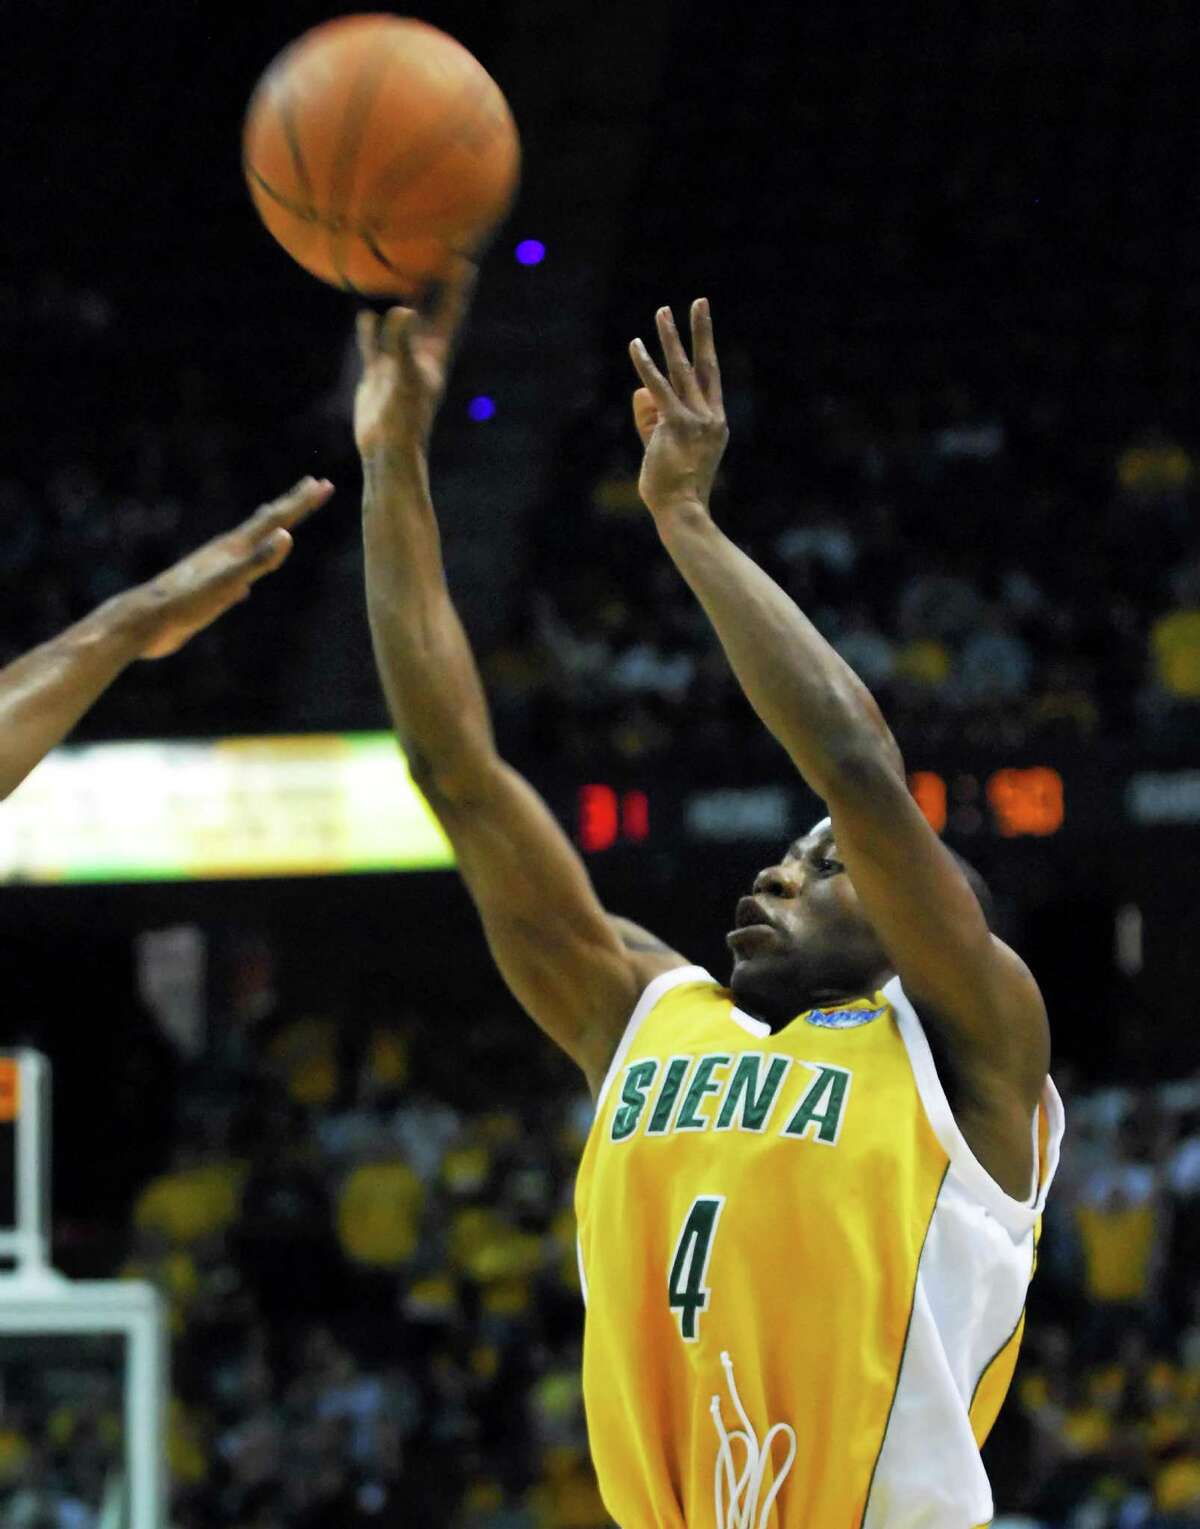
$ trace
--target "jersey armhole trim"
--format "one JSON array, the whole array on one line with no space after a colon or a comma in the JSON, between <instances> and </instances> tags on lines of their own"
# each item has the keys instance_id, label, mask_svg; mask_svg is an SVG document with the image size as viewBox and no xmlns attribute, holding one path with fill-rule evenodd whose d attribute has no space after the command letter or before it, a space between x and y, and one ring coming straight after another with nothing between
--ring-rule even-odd
<instances>
[{"instance_id":1,"label":"jersey armhole trim","mask_svg":"<svg viewBox=\"0 0 1200 1529\"><path fill-rule=\"evenodd\" d=\"M692 965L682 965L659 974L648 983L634 1007L597 1095L595 1106L595 1119L599 1118L613 1081L620 1069L644 1020L665 993L678 986L703 983L716 987L720 986L706 969Z\"/></svg>"},{"instance_id":2,"label":"jersey armhole trim","mask_svg":"<svg viewBox=\"0 0 1200 1529\"><path fill-rule=\"evenodd\" d=\"M936 1068L929 1042L915 1010L904 991L899 976L887 982L882 992L893 1008L929 1124L950 1161L951 1172L964 1188L1014 1236L1026 1236L1042 1213L1057 1168L1064 1125L1063 1105L1053 1082L1048 1076L1033 1116L1036 1184L1029 1199L1023 1202L1007 1194L975 1157L955 1119ZM1044 1110L1047 1128L1044 1154L1040 1149L1039 1113Z\"/></svg>"},{"instance_id":3,"label":"jersey armhole trim","mask_svg":"<svg viewBox=\"0 0 1200 1529\"><path fill-rule=\"evenodd\" d=\"M583 1256L582 1239L578 1230L576 1236L576 1251L582 1301L585 1311L588 1304L588 1288Z\"/></svg>"}]
</instances>

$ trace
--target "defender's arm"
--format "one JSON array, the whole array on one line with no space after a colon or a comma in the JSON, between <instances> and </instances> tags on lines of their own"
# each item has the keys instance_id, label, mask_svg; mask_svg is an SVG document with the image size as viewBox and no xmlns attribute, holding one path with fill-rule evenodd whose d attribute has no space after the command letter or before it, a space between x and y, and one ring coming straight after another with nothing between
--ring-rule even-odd
<instances>
[{"instance_id":1,"label":"defender's arm","mask_svg":"<svg viewBox=\"0 0 1200 1529\"><path fill-rule=\"evenodd\" d=\"M238 527L199 548L149 582L117 595L61 634L9 663L0 673L0 798L7 797L52 748L59 744L121 672L135 659L167 656L249 593L250 585L286 560L292 545L290 530L328 498L333 485L306 478L286 495L265 506Z\"/></svg>"},{"instance_id":2,"label":"defender's arm","mask_svg":"<svg viewBox=\"0 0 1200 1529\"><path fill-rule=\"evenodd\" d=\"M809 784L829 805L839 851L862 904L912 999L940 1032L968 1095L987 1094L985 1138L1000 1118L1002 1136L1019 1114L1027 1143L1029 1113L1045 1080L1049 1048L1045 1009L1033 978L1017 956L989 933L975 893L908 793L900 753L867 689L776 583L717 528L708 511L709 491L727 437L708 304L693 305L694 370L665 308L657 318L670 378L663 377L639 341L630 350L644 387L634 396L635 418L647 450L640 484L665 548L704 607L748 699Z\"/></svg>"},{"instance_id":3,"label":"defender's arm","mask_svg":"<svg viewBox=\"0 0 1200 1529\"><path fill-rule=\"evenodd\" d=\"M438 530L428 489L424 447L464 295L453 295L428 326L407 310L393 309L380 326L369 313L359 322L364 375L356 403L356 433L364 464L363 526L369 618L376 658L392 717L416 778L455 849L460 872L480 913L490 948L510 989L534 1020L577 1062L596 1091L642 988L655 974L683 962L668 950L631 951L606 916L579 856L535 790L496 753L485 696L469 643L445 583Z\"/></svg>"}]
</instances>

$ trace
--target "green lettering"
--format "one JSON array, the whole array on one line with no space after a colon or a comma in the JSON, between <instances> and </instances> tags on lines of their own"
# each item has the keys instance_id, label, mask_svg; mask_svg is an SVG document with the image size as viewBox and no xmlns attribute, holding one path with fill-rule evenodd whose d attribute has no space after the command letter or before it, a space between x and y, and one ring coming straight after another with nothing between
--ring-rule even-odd
<instances>
[{"instance_id":1,"label":"green lettering","mask_svg":"<svg viewBox=\"0 0 1200 1529\"><path fill-rule=\"evenodd\" d=\"M809 1088L783 1133L803 1138L814 1127L812 1138L828 1145L836 1144L840 1132L845 1102L851 1077L850 1072L842 1068L805 1063L818 1069L818 1075Z\"/></svg>"},{"instance_id":2,"label":"green lettering","mask_svg":"<svg viewBox=\"0 0 1200 1529\"><path fill-rule=\"evenodd\" d=\"M686 1057L672 1058L666 1069L660 1091L645 1134L665 1134L668 1129L672 1112L685 1076L691 1064L691 1059Z\"/></svg>"},{"instance_id":3,"label":"green lettering","mask_svg":"<svg viewBox=\"0 0 1200 1529\"><path fill-rule=\"evenodd\" d=\"M668 1307L678 1313L682 1338L689 1343L699 1338L699 1315L708 1308L710 1291L706 1283L714 1236L724 1203L724 1196L700 1196L693 1202L684 1221L668 1273Z\"/></svg>"},{"instance_id":4,"label":"green lettering","mask_svg":"<svg viewBox=\"0 0 1200 1529\"><path fill-rule=\"evenodd\" d=\"M658 1062L654 1059L647 1059L633 1064L627 1069L623 1083L620 1104L614 1114L610 1133L612 1141L620 1141L628 1138L634 1134L646 1103L646 1095L658 1070Z\"/></svg>"},{"instance_id":5,"label":"green lettering","mask_svg":"<svg viewBox=\"0 0 1200 1529\"><path fill-rule=\"evenodd\" d=\"M703 1057L698 1064L676 1122L676 1129L689 1131L704 1130L710 1122L696 1113L705 1095L717 1092L721 1085L720 1080L714 1081L711 1075L716 1067L729 1065L731 1059L730 1055L713 1055Z\"/></svg>"},{"instance_id":6,"label":"green lettering","mask_svg":"<svg viewBox=\"0 0 1200 1529\"><path fill-rule=\"evenodd\" d=\"M777 1056L771 1059L765 1081L759 1086L761 1055L751 1053L740 1056L729 1083L716 1124L716 1130L727 1130L733 1126L736 1114L740 1129L760 1132L765 1128L783 1080L790 1066L790 1058Z\"/></svg>"}]
</instances>

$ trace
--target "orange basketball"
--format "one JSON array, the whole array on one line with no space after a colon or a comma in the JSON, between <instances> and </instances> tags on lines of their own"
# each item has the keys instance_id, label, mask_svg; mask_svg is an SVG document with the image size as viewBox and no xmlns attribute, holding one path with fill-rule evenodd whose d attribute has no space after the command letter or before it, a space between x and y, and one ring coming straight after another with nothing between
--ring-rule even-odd
<instances>
[{"instance_id":1,"label":"orange basketball","mask_svg":"<svg viewBox=\"0 0 1200 1529\"><path fill-rule=\"evenodd\" d=\"M266 228L302 267L329 283L363 295L413 297L445 272L455 256L475 253L508 209L518 180L520 146L511 113L500 88L469 51L448 35L420 21L381 14L341 17L310 30L285 49L264 72L249 103L243 130L243 164L251 195Z\"/></svg>"}]
</instances>

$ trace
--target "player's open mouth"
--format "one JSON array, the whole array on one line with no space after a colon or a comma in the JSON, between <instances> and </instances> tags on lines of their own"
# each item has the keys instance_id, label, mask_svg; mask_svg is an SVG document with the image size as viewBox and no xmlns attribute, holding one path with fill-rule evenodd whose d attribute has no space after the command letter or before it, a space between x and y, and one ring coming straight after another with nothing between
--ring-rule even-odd
<instances>
[{"instance_id":1,"label":"player's open mouth","mask_svg":"<svg viewBox=\"0 0 1200 1529\"><path fill-rule=\"evenodd\" d=\"M735 932L754 927L763 927L774 929L774 925L757 899L752 896L746 896L739 900L735 913Z\"/></svg>"},{"instance_id":2,"label":"player's open mouth","mask_svg":"<svg viewBox=\"0 0 1200 1529\"><path fill-rule=\"evenodd\" d=\"M754 947L756 941L768 935L779 938L780 932L756 898L748 895L738 902L735 914L735 927L726 935L726 943L735 954L746 953L746 947Z\"/></svg>"}]
</instances>

